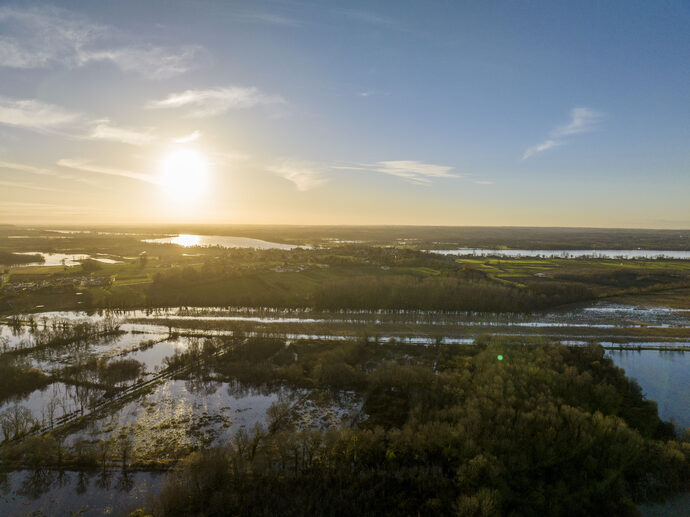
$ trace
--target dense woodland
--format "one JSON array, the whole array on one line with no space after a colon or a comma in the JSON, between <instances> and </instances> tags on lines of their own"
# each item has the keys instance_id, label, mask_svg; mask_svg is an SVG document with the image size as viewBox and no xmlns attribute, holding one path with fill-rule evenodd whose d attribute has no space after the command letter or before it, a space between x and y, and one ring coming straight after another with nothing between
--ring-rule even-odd
<instances>
[{"instance_id":1,"label":"dense woodland","mask_svg":"<svg viewBox=\"0 0 690 517\"><path fill-rule=\"evenodd\" d=\"M315 386L333 390L353 389L366 393L365 418L356 427L325 431L293 428L278 407L269 427L240 433L224 448L194 452L169 479L151 511L156 515L498 515L635 515L634 503L658 498L688 486L690 479L690 443L675 440L672 426L659 420L654 403L645 400L638 385L613 366L600 347L578 348L533 344L525 345L494 338L474 348L445 347L418 352L402 345L368 345L361 342L342 347L304 343L290 345L289 352L276 340L256 340L238 344L217 363L204 362L218 373L250 383L284 383ZM214 350L212 342L178 361L194 361Z\"/></svg>"}]
</instances>

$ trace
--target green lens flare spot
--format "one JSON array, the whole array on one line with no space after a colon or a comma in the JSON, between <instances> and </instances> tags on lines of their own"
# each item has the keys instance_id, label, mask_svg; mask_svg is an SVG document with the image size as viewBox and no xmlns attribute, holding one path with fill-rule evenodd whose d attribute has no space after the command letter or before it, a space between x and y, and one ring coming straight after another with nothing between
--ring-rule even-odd
<instances>
[{"instance_id":1,"label":"green lens flare spot","mask_svg":"<svg viewBox=\"0 0 690 517\"><path fill-rule=\"evenodd\" d=\"M503 360L503 356L502 355L498 355L497 358L500 362L501 361Z\"/></svg>"}]
</instances>

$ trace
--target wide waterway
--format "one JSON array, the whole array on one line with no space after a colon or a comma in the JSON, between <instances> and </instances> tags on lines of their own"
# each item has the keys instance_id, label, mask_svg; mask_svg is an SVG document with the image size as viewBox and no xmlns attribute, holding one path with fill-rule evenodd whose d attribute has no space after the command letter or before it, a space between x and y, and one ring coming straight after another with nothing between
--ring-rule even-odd
<instances>
[{"instance_id":1,"label":"wide waterway","mask_svg":"<svg viewBox=\"0 0 690 517\"><path fill-rule=\"evenodd\" d=\"M162 244L174 244L186 247L192 247L196 246L207 247L217 246L227 248L244 248L267 249L277 249L288 250L296 248L300 246L272 242L257 239L241 237L204 235L181 234L164 238L150 239L146 239L142 242Z\"/></svg>"},{"instance_id":2,"label":"wide waterway","mask_svg":"<svg viewBox=\"0 0 690 517\"><path fill-rule=\"evenodd\" d=\"M630 260L635 259L675 259L690 260L690 250L603 250L585 249L573 250L557 249L553 250L539 249L504 249L460 248L447 250L425 250L431 253L446 255L515 258L537 257L546 258L589 258L622 259Z\"/></svg>"}]
</instances>

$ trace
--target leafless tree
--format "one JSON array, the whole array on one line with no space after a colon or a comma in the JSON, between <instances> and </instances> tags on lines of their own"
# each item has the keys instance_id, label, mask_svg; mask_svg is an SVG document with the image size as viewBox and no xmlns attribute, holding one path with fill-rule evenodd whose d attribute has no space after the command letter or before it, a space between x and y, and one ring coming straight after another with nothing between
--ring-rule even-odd
<instances>
[{"instance_id":1,"label":"leafless tree","mask_svg":"<svg viewBox=\"0 0 690 517\"><path fill-rule=\"evenodd\" d=\"M15 404L0 414L0 426L5 440L20 436L26 433L37 423L30 410L24 406Z\"/></svg>"}]
</instances>

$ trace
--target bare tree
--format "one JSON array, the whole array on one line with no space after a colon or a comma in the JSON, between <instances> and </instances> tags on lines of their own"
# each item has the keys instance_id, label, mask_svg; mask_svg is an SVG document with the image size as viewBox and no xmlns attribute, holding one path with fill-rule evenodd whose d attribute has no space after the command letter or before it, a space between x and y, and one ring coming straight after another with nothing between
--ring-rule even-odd
<instances>
[{"instance_id":1,"label":"bare tree","mask_svg":"<svg viewBox=\"0 0 690 517\"><path fill-rule=\"evenodd\" d=\"M27 433L37 422L29 409L24 406L15 404L0 414L0 426L5 440L12 439Z\"/></svg>"},{"instance_id":2,"label":"bare tree","mask_svg":"<svg viewBox=\"0 0 690 517\"><path fill-rule=\"evenodd\" d=\"M127 436L120 439L118 445L118 449L121 455L122 461L122 471L125 472L133 450L133 442L131 437Z\"/></svg>"}]
</instances>

